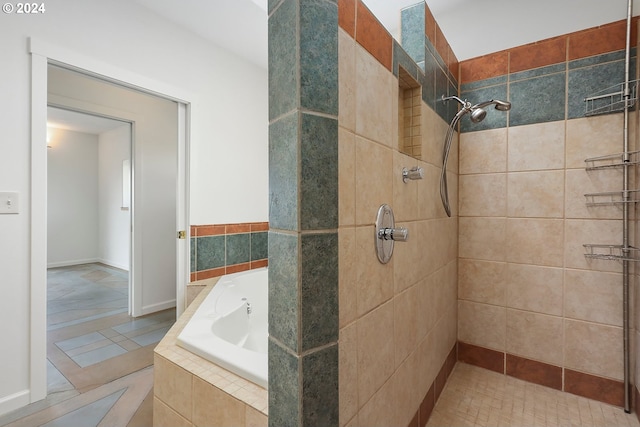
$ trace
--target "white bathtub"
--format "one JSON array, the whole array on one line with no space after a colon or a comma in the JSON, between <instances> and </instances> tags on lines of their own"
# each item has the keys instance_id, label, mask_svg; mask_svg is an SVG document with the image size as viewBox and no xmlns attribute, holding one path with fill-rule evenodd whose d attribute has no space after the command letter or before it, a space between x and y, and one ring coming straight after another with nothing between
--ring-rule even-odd
<instances>
[{"instance_id":1,"label":"white bathtub","mask_svg":"<svg viewBox=\"0 0 640 427\"><path fill-rule=\"evenodd\" d=\"M178 345L267 389L268 361L267 357L268 341L268 271L266 267L258 269L222 276L198 308L177 339Z\"/></svg>"}]
</instances>

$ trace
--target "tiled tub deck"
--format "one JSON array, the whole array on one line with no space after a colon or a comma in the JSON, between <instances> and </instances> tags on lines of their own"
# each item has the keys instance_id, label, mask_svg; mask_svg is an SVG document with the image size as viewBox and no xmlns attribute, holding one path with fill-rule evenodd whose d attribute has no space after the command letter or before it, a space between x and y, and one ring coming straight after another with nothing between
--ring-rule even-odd
<instances>
[{"instance_id":1,"label":"tiled tub deck","mask_svg":"<svg viewBox=\"0 0 640 427\"><path fill-rule=\"evenodd\" d=\"M153 413L154 427L230 425L239 426L268 426L268 397L267 390L216 365L178 346L177 337L193 315L198 307L217 282L218 278L194 283L196 285L206 283L206 286L193 301L155 349L154 360L154 392Z\"/></svg>"}]
</instances>

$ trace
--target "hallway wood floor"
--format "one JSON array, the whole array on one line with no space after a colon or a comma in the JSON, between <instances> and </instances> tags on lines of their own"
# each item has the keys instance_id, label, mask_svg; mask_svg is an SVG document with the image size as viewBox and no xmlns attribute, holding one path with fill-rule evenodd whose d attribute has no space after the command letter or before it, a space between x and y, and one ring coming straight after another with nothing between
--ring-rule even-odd
<instances>
[{"instance_id":1,"label":"hallway wood floor","mask_svg":"<svg viewBox=\"0 0 640 427\"><path fill-rule=\"evenodd\" d=\"M102 264L86 264L75 266L49 269L47 284L47 365L48 397L44 399L0 417L0 426L93 427L101 426L118 427L148 427L152 425L153 378L153 349L175 321L174 309L134 319L127 314L128 294L128 273Z\"/></svg>"}]
</instances>

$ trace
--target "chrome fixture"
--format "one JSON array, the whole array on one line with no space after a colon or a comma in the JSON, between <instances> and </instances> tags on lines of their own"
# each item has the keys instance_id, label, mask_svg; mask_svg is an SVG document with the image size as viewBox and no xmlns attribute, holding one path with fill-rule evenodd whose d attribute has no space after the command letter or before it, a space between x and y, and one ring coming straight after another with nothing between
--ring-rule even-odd
<instances>
[{"instance_id":1,"label":"chrome fixture","mask_svg":"<svg viewBox=\"0 0 640 427\"><path fill-rule=\"evenodd\" d=\"M247 300L248 299L243 297L241 300L245 302L246 306L247 315L250 315L252 312L252 308L251 303Z\"/></svg>"},{"instance_id":2,"label":"chrome fixture","mask_svg":"<svg viewBox=\"0 0 640 427\"><path fill-rule=\"evenodd\" d=\"M496 110L503 111L507 111L511 109L511 103L495 99L478 103L473 105L466 100L463 100L455 96L445 97L443 94L441 98L443 102L454 99L463 107L456 113L449 126L446 137L443 152L443 165L441 173L440 186L440 193L444 208L448 216L452 216L448 196L448 191L446 173L446 167L453 135L455 131L455 127L465 114L470 113L470 118L473 123L480 123L487 115L485 108L493 104Z\"/></svg>"},{"instance_id":3,"label":"chrome fixture","mask_svg":"<svg viewBox=\"0 0 640 427\"><path fill-rule=\"evenodd\" d=\"M408 230L403 227L395 228L395 221L393 211L387 204L380 205L375 223L375 235L377 256L380 262L384 264L388 263L393 253L394 243L396 241L407 241L408 237Z\"/></svg>"},{"instance_id":4,"label":"chrome fixture","mask_svg":"<svg viewBox=\"0 0 640 427\"><path fill-rule=\"evenodd\" d=\"M406 167L403 168L402 171L403 182L406 183L410 180L416 180L423 179L424 177L424 171L422 167L417 166L410 169Z\"/></svg>"}]
</instances>

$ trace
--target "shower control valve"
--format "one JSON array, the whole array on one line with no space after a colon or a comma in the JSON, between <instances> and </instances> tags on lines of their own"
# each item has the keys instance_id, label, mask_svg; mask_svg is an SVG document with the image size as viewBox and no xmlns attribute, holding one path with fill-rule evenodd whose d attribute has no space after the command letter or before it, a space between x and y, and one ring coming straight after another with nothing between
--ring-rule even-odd
<instances>
[{"instance_id":1,"label":"shower control valve","mask_svg":"<svg viewBox=\"0 0 640 427\"><path fill-rule=\"evenodd\" d=\"M379 237L380 239L397 241L401 241L405 242L408 238L408 230L404 227L400 227L398 228L384 228L379 231Z\"/></svg>"},{"instance_id":2,"label":"shower control valve","mask_svg":"<svg viewBox=\"0 0 640 427\"><path fill-rule=\"evenodd\" d=\"M416 180L423 179L424 177L424 169L421 167L417 167L417 166L410 169L404 167L402 171L403 182L406 183L410 180Z\"/></svg>"}]
</instances>

